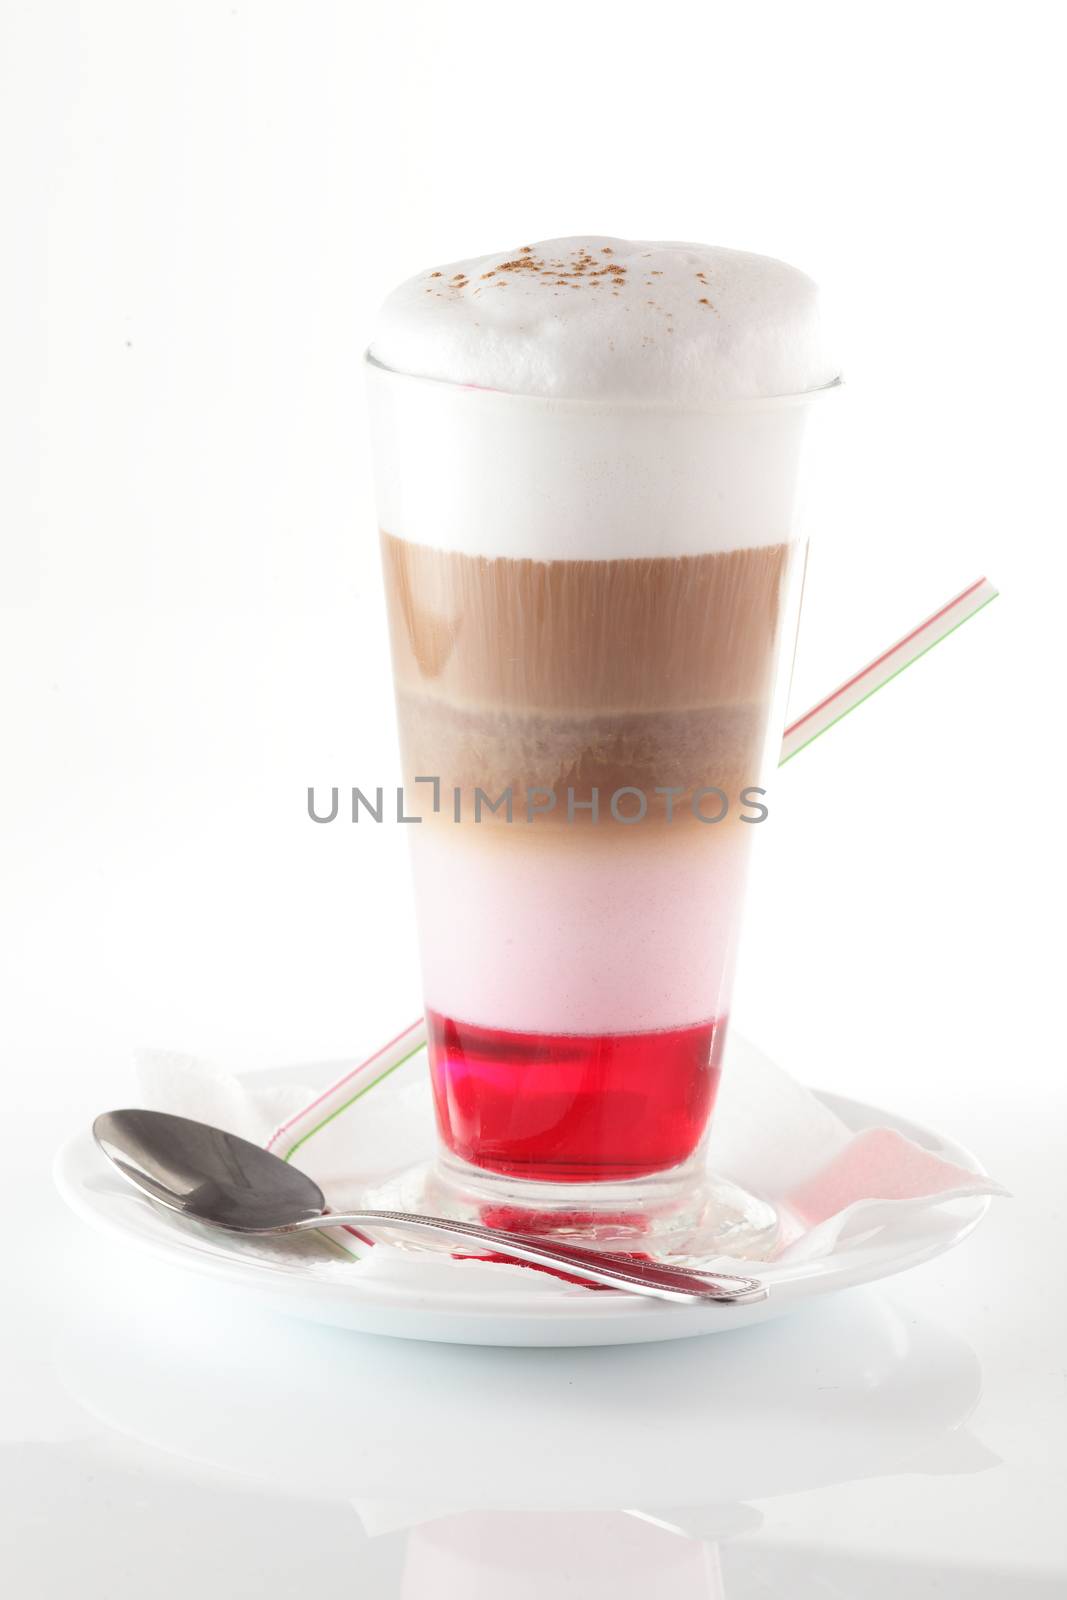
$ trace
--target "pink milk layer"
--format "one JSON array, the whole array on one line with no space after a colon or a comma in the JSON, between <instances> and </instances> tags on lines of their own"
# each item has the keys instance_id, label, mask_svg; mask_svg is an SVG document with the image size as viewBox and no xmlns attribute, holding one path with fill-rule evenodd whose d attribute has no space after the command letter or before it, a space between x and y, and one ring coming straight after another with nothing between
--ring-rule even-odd
<instances>
[{"instance_id":1,"label":"pink milk layer","mask_svg":"<svg viewBox=\"0 0 1067 1600\"><path fill-rule=\"evenodd\" d=\"M637 1033L707 1022L725 1010L751 827L733 823L728 836L709 824L706 841L687 828L685 838L630 839L589 847L573 843L526 846L518 836L501 845L458 825L412 828L424 994L427 1007L441 1015L483 1027L550 1034ZM525 825L516 821L506 832L515 836Z\"/></svg>"}]
</instances>

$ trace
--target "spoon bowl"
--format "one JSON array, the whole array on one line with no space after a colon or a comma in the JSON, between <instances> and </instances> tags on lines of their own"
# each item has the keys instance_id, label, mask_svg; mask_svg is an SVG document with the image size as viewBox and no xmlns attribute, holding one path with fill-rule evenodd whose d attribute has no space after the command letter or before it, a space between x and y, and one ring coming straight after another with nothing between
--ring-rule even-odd
<instances>
[{"instance_id":1,"label":"spoon bowl","mask_svg":"<svg viewBox=\"0 0 1067 1600\"><path fill-rule=\"evenodd\" d=\"M199 1222L243 1232L275 1231L321 1218L326 1209L325 1197L314 1180L264 1148L208 1124L151 1110L133 1109L107 1112L96 1118L92 1131L98 1145L121 1175L161 1205Z\"/></svg>"}]
</instances>

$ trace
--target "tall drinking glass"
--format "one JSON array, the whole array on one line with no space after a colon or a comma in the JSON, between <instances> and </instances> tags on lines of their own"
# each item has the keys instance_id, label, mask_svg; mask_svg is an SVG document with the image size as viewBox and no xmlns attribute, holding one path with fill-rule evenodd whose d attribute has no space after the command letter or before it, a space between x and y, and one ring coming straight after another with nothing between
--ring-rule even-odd
<instances>
[{"instance_id":1,"label":"tall drinking glass","mask_svg":"<svg viewBox=\"0 0 1067 1600\"><path fill-rule=\"evenodd\" d=\"M766 813L762 788L769 748L781 738L780 664L791 657L803 554L797 511L802 444L814 393L707 407L534 398L398 374L369 359L381 540L408 813L420 817L410 834L438 1145L435 1204L498 1225L564 1232L619 1245L644 1234L664 1245L702 1229L706 1244L750 1252L774 1236L775 1218L766 1204L707 1174L705 1143L719 1082L748 853Z\"/></svg>"}]
</instances>

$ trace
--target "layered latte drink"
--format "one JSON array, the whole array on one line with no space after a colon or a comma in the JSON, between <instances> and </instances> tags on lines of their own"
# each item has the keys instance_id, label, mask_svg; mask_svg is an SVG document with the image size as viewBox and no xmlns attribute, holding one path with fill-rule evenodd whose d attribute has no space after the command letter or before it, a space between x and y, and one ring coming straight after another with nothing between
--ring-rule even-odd
<instances>
[{"instance_id":1,"label":"layered latte drink","mask_svg":"<svg viewBox=\"0 0 1067 1600\"><path fill-rule=\"evenodd\" d=\"M766 812L762 782L768 741L780 737L779 666L791 639L801 557L796 514L798 463L810 395L829 382L810 280L778 261L705 247L592 238L554 241L430 271L398 289L385 305L369 357L383 552L406 792L420 819L411 831L431 1067L444 1166L494 1220L629 1210L693 1184L715 1101L748 850Z\"/></svg>"}]
</instances>

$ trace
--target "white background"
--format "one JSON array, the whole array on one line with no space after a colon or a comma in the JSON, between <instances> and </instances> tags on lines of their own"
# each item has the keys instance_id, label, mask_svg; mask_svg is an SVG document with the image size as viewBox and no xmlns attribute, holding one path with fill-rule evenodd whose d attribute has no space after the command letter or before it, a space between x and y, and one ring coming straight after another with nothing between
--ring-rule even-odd
<instances>
[{"instance_id":1,"label":"white background","mask_svg":"<svg viewBox=\"0 0 1067 1600\"><path fill-rule=\"evenodd\" d=\"M27 1047L76 1037L92 1104L95 1062L124 1062L134 1043L168 1044L242 1062L343 1055L391 1031L418 1008L402 829L312 826L304 812L307 785L385 784L397 775L359 360L379 301L395 281L435 261L575 231L709 240L781 255L822 281L848 381L834 420L833 478L818 510L793 705L801 710L984 571L1004 592L992 607L782 772L750 915L735 1021L814 1081L856 1093L893 1075L905 1111L996 1099L1024 1141L1042 1121L1015 1101L1011 1061L1024 1048L1046 1058L1048 1094L1056 1094L1061 740L1063 254L1060 245L1061 71L1053 5L538 4L19 4L2 6L3 328L2 759L6 1071L21 1093Z\"/></svg>"},{"instance_id":2,"label":"white background","mask_svg":"<svg viewBox=\"0 0 1067 1600\"><path fill-rule=\"evenodd\" d=\"M798 713L984 571L1002 598L784 770L762 835L734 1022L806 1079L929 1120L974 1146L1019 1197L989 1220L983 1261L1005 1273L997 1295L963 1273L972 1334L995 1302L999 1319L984 1358L1011 1352L1056 1249L1030 1244L1062 1203L1054 1152L1063 1135L1062 945L1063 503L1062 9L1051 4L594 3L326 3L5 0L0 11L0 359L2 363L0 526L2 1106L39 1159L101 1107L131 1094L130 1052L141 1043L191 1050L237 1065L353 1055L400 1028L419 1006L402 829L311 825L306 786L390 783L397 771L359 360L379 301L394 282L432 263L573 231L702 240L781 255L821 280L849 384L836 407L833 472L818 510L793 704ZM1061 1330L1040 1328L986 1403L986 1440L1035 1473ZM1000 1527L995 1485L974 1523L965 1497L951 1514L982 1551ZM1040 1563L1049 1525L1020 1530L1007 1543Z\"/></svg>"}]
</instances>

